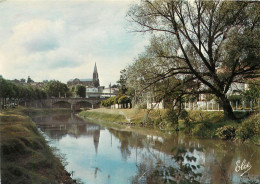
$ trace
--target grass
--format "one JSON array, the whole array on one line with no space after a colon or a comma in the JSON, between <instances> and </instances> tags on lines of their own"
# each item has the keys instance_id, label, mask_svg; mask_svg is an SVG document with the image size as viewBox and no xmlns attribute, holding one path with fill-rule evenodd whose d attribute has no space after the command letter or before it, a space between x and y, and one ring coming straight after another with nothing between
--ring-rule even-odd
<instances>
[{"instance_id":1,"label":"grass","mask_svg":"<svg viewBox=\"0 0 260 184\"><path fill-rule=\"evenodd\" d=\"M90 119L94 119L106 121L120 123L126 123L127 121L124 115L120 114L116 114L104 113L89 111L83 111L79 113L79 115L86 118L86 117Z\"/></svg>"},{"instance_id":2,"label":"grass","mask_svg":"<svg viewBox=\"0 0 260 184\"><path fill-rule=\"evenodd\" d=\"M255 116L259 117L259 114L249 114L246 112L235 112L236 117L240 120L230 120L223 115L225 114L221 111L188 111L188 118L184 119L179 119L179 130L187 134L201 138L219 138L216 134L218 129L225 126L229 126L233 127L238 130L236 140L240 139L239 136L243 138L245 142L245 137L248 139L247 142L251 142L255 144L260 145L260 140L259 136L258 129L259 124L253 126L258 130L252 130L248 128L249 124L257 119ZM135 129L141 126L158 128L166 130L174 130L177 125L168 121L165 117L167 110L152 110L150 111L142 109L109 109L101 108L88 111L83 111L78 115L84 118L88 118L110 122L122 123L127 124L129 121L137 125ZM242 134L250 134L250 132L256 132L251 136ZM240 130L242 126L244 129Z\"/></svg>"},{"instance_id":3,"label":"grass","mask_svg":"<svg viewBox=\"0 0 260 184\"><path fill-rule=\"evenodd\" d=\"M160 130L159 128L153 127L144 127L146 128L139 126L129 126L129 121L132 122L136 121L134 122L140 123L137 125L140 125L141 120L142 122L143 117L146 113L146 111L142 109L109 109L102 108L98 109L91 110L85 111L83 111L78 114L78 116L91 122L100 124L100 125L115 129L119 129L122 131L133 131L143 135L154 135L158 136L165 137L169 136L169 134L165 134L165 132Z\"/></svg>"},{"instance_id":4,"label":"grass","mask_svg":"<svg viewBox=\"0 0 260 184\"><path fill-rule=\"evenodd\" d=\"M102 120L106 121L115 122L127 123L130 122L137 124L144 123L145 120L143 119L145 118L147 114L147 110L141 109L112 109L100 108L98 109L90 110L86 111L82 111L82 112L78 114L81 116L85 115L83 116L87 117ZM154 110L149 112L149 117L153 119L157 119L165 113L165 110Z\"/></svg>"},{"instance_id":5,"label":"grass","mask_svg":"<svg viewBox=\"0 0 260 184\"><path fill-rule=\"evenodd\" d=\"M2 182L6 184L25 183L37 183L41 184L48 183L52 184L61 183L75 183L70 177L69 173L66 172L64 167L59 159L53 154L52 150L48 145L44 138L39 132L34 122L27 116L23 114L24 108L19 108L6 111L0 113L0 128L1 140L0 144L1 148L1 172Z\"/></svg>"}]
</instances>

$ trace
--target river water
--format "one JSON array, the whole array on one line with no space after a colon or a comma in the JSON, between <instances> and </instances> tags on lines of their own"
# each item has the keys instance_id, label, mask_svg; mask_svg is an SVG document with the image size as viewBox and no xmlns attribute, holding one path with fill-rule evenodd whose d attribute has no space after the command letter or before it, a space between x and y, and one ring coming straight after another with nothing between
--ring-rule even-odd
<instances>
[{"instance_id":1,"label":"river water","mask_svg":"<svg viewBox=\"0 0 260 184\"><path fill-rule=\"evenodd\" d=\"M51 146L58 148L60 154L65 155L67 164L66 169L73 174L73 178L79 178L83 183L90 184L113 184L144 183L162 183L162 181L172 180L179 181L185 178L190 181L194 175L201 173L201 177L197 177L196 180L202 183L239 183L242 181L247 181L248 176L251 180L259 177L260 171L260 148L254 145L236 144L226 141L207 139L197 139L187 136L168 133L163 133L141 130L133 132L114 129L100 126L100 125L82 120L73 114L52 114L32 117L33 120L44 134ZM190 166L191 170L184 169L183 165Z\"/></svg>"}]
</instances>

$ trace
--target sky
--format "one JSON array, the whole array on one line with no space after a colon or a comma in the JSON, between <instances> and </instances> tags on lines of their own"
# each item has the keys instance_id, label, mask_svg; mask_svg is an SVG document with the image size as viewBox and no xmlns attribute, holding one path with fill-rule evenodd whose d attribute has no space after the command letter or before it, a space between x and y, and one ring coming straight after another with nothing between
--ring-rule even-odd
<instances>
[{"instance_id":1,"label":"sky","mask_svg":"<svg viewBox=\"0 0 260 184\"><path fill-rule=\"evenodd\" d=\"M114 85L119 78L120 71L133 62L136 57L143 51L148 42L147 36L140 33L133 32L129 23L126 18L126 14L130 6L136 2L129 0L97 0L93 1L73 0L8 0L0 1L0 38L1 42L0 47L0 74L6 79L27 79L29 75L34 81L39 82L46 80L58 80L65 83L70 79L79 78L81 79L92 78L95 61L96 62L99 75L100 84L108 86L110 82Z\"/></svg>"}]
</instances>

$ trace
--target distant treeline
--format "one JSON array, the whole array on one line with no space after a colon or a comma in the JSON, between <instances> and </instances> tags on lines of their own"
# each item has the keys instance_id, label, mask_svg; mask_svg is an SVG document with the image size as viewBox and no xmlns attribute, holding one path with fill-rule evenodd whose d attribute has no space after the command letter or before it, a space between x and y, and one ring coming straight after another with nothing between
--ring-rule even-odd
<instances>
[{"instance_id":1,"label":"distant treeline","mask_svg":"<svg viewBox=\"0 0 260 184\"><path fill-rule=\"evenodd\" d=\"M43 99L47 98L47 92L43 89L29 85L30 84L24 85L18 84L14 82L7 80L1 77L0 80L0 99L1 97L3 101L3 105L4 105L8 102L10 102L14 100L22 100L20 99L26 100L39 99Z\"/></svg>"},{"instance_id":2,"label":"distant treeline","mask_svg":"<svg viewBox=\"0 0 260 184\"><path fill-rule=\"evenodd\" d=\"M3 107L6 107L6 105L14 104L14 105L18 102L22 100L26 101L35 100L45 99L49 97L70 97L72 93L72 91L68 88L66 84L59 82L61 81L52 80L43 84L42 86L35 86L29 83L20 84L0 77L0 95L1 103ZM77 89L79 88L74 88Z\"/></svg>"}]
</instances>

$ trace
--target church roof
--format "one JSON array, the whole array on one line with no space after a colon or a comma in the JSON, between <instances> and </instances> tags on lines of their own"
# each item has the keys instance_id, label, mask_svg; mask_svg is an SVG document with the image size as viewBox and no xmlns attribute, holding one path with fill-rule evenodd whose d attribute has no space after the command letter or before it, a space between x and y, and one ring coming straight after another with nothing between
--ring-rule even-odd
<instances>
[{"instance_id":1,"label":"church roof","mask_svg":"<svg viewBox=\"0 0 260 184\"><path fill-rule=\"evenodd\" d=\"M84 82L88 81L91 82L94 80L92 79L78 79L79 81ZM72 82L78 78L74 78L76 79L71 79L67 82Z\"/></svg>"}]
</instances>

